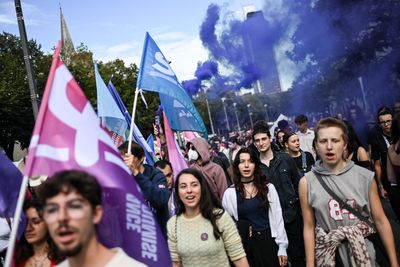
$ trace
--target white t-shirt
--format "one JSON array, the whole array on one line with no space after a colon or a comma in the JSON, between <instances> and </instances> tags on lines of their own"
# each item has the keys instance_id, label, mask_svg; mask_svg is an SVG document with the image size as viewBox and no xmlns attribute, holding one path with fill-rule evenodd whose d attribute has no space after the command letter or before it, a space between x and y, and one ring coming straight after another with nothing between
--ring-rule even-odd
<instances>
[{"instance_id":1,"label":"white t-shirt","mask_svg":"<svg viewBox=\"0 0 400 267\"><path fill-rule=\"evenodd\" d=\"M121 267L125 266L134 267L143 267L148 266L130 257L120 248L114 248L113 251L117 251L117 253L113 256L111 260L104 265L104 267ZM70 266L68 260L69 259L64 260L64 261L57 265L57 267L68 267Z\"/></svg>"},{"instance_id":2,"label":"white t-shirt","mask_svg":"<svg viewBox=\"0 0 400 267\"><path fill-rule=\"evenodd\" d=\"M308 128L306 133L303 133L299 131L296 132L296 135L298 135L300 143L300 146L301 150L309 152L313 155L314 159L316 159L316 154L313 148L313 141L315 136L314 131L313 131L309 129Z\"/></svg>"}]
</instances>

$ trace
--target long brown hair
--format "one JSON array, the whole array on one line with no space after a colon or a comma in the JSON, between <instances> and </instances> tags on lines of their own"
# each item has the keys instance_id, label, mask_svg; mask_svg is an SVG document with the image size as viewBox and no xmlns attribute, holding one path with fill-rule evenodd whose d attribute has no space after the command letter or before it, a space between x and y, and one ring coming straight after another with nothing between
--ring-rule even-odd
<instances>
[{"instance_id":1,"label":"long brown hair","mask_svg":"<svg viewBox=\"0 0 400 267\"><path fill-rule=\"evenodd\" d=\"M175 202L177 210L176 215L178 216L185 212L185 207L182 201L179 196L179 181L182 174L189 174L195 177L199 181L201 188L200 207L200 211L203 217L211 222L213 228L213 232L214 236L217 240L221 237L222 233L219 229L216 221L223 215L224 211L221 203L217 197L212 193L207 181L204 177L201 172L193 168L188 168L181 171L178 175L175 182Z\"/></svg>"},{"instance_id":2,"label":"long brown hair","mask_svg":"<svg viewBox=\"0 0 400 267\"><path fill-rule=\"evenodd\" d=\"M28 259L34 255L33 247L26 239L24 233L20 239L16 247L15 259L16 267L23 263L27 261ZM48 246L48 251L47 258L52 262L59 263L65 258L59 253L55 244L51 238L49 233L47 233L46 241ZM30 208L35 208L40 218L42 218L42 205L36 197L37 196L33 196L25 201L23 207L23 211L26 212Z\"/></svg>"},{"instance_id":3,"label":"long brown hair","mask_svg":"<svg viewBox=\"0 0 400 267\"><path fill-rule=\"evenodd\" d=\"M234 180L234 184L236 189L239 193L243 202L245 195L245 191L243 183L241 181L241 175L239 170L240 156L242 154L249 154L251 161L255 164L254 175L254 184L257 190L260 195L262 201L261 206L267 208L269 207L268 196L268 183L269 183L267 179L263 173L260 167L260 161L257 154L253 149L246 147L240 149L237 153L233 163Z\"/></svg>"}]
</instances>

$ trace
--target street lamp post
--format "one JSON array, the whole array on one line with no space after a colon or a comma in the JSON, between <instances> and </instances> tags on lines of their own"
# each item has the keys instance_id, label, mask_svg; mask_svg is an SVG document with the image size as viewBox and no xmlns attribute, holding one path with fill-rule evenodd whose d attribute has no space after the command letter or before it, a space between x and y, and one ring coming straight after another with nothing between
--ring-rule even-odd
<instances>
[{"instance_id":1,"label":"street lamp post","mask_svg":"<svg viewBox=\"0 0 400 267\"><path fill-rule=\"evenodd\" d=\"M252 113L250 109L251 105L249 104L247 104L248 111L250 119L251 127L253 130L253 124Z\"/></svg>"},{"instance_id":2,"label":"street lamp post","mask_svg":"<svg viewBox=\"0 0 400 267\"><path fill-rule=\"evenodd\" d=\"M364 110L368 109L367 108L367 103L364 89L363 80L361 76L359 77L358 78L358 82L359 80L362 95Z\"/></svg>"},{"instance_id":3,"label":"street lamp post","mask_svg":"<svg viewBox=\"0 0 400 267\"><path fill-rule=\"evenodd\" d=\"M226 108L224 103L226 99L227 98L223 97L221 98L224 111L226 123L227 125L228 132L230 132L230 127L227 115Z\"/></svg>"},{"instance_id":4,"label":"street lamp post","mask_svg":"<svg viewBox=\"0 0 400 267\"><path fill-rule=\"evenodd\" d=\"M268 107L268 105L266 104L264 104L265 110L266 121L269 122Z\"/></svg>"},{"instance_id":5,"label":"street lamp post","mask_svg":"<svg viewBox=\"0 0 400 267\"><path fill-rule=\"evenodd\" d=\"M205 87L202 87L202 88L204 92L206 104L207 109L210 123L211 127L212 134L215 135L214 126L213 128L213 123L210 110L207 94Z\"/></svg>"},{"instance_id":6,"label":"street lamp post","mask_svg":"<svg viewBox=\"0 0 400 267\"><path fill-rule=\"evenodd\" d=\"M240 127L237 111L237 107L236 109L237 103L233 103L235 114L236 118L237 126L239 132L241 131L241 127Z\"/></svg>"},{"instance_id":7,"label":"street lamp post","mask_svg":"<svg viewBox=\"0 0 400 267\"><path fill-rule=\"evenodd\" d=\"M24 20L22 9L21 2L20 0L16 0L14 1L20 36L22 49L23 51L25 67L27 72L28 88L29 86L33 115L35 122L38 115L38 106L39 108L38 101L39 103L38 97L35 78L32 62L31 55L28 46L28 42L26 30Z\"/></svg>"}]
</instances>

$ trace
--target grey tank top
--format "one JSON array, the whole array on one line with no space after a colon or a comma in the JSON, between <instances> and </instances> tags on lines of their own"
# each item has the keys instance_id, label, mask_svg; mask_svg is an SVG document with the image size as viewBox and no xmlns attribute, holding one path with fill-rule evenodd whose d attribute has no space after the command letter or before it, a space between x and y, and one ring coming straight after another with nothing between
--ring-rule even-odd
<instances>
[{"instance_id":1,"label":"grey tank top","mask_svg":"<svg viewBox=\"0 0 400 267\"><path fill-rule=\"evenodd\" d=\"M356 224L359 219L354 215L344 209L340 209L340 205L326 192L318 181L315 173L312 171L306 174L308 194L308 200L309 204L313 209L316 221L327 233L331 230L336 229L340 226L351 226ZM347 171L338 175L321 175L328 186L343 200L352 207L355 203L362 208L363 214L370 216L369 194L374 175L374 173L364 168L355 165ZM339 246L339 252L345 266L351 266L349 255L349 248L347 244L343 244ZM372 266L375 266L375 252L372 243L368 240L366 240L367 247L370 254Z\"/></svg>"}]
</instances>

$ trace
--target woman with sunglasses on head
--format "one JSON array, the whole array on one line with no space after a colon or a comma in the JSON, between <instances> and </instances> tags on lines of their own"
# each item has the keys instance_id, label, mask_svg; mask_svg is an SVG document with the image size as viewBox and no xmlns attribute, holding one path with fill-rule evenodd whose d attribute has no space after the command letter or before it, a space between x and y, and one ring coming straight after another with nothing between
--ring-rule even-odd
<instances>
[{"instance_id":1,"label":"woman with sunglasses on head","mask_svg":"<svg viewBox=\"0 0 400 267\"><path fill-rule=\"evenodd\" d=\"M237 222L250 266L255 267L268 267L285 266L287 263L287 255L286 250L288 245L288 241L284 226L281 208L278 195L274 186L267 181L260 168L260 162L256 152L249 148L243 148L238 151L233 164L234 174L234 184L225 191L222 204L225 209Z\"/></svg>"},{"instance_id":2,"label":"woman with sunglasses on head","mask_svg":"<svg viewBox=\"0 0 400 267\"><path fill-rule=\"evenodd\" d=\"M184 170L179 173L175 181L176 207L176 214L167 222L168 242L169 248L174 267L181 266L211 266L220 267L229 266L229 259L235 266L242 267L249 266L246 257L240 238L235 225L233 221L227 213L225 213L219 201L211 192L207 182L201 173L197 170L189 168Z\"/></svg>"},{"instance_id":3,"label":"woman with sunglasses on head","mask_svg":"<svg viewBox=\"0 0 400 267\"><path fill-rule=\"evenodd\" d=\"M59 255L55 246L50 236L46 225L41 216L41 211L42 207L37 199L33 196L25 201L23 208L27 219L27 225L23 235L20 240L17 246L14 260L17 267L50 267L54 266L62 260L61 256Z\"/></svg>"}]
</instances>

